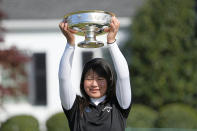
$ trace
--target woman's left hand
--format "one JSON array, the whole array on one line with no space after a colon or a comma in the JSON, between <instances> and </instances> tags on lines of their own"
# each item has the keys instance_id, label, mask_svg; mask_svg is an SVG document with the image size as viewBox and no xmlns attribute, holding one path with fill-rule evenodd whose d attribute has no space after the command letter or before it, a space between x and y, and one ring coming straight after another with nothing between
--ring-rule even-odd
<instances>
[{"instance_id":1,"label":"woman's left hand","mask_svg":"<svg viewBox=\"0 0 197 131\"><path fill-rule=\"evenodd\" d=\"M110 27L109 28L105 28L104 31L107 32L108 32L107 39L107 43L111 43L115 42L117 33L119 29L120 23L118 19L117 19L114 15L111 19Z\"/></svg>"}]
</instances>

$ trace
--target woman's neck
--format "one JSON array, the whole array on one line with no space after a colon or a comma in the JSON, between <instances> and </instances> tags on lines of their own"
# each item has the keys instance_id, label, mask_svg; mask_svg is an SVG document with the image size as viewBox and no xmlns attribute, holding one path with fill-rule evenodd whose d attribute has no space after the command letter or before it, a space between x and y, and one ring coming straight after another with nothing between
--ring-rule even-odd
<instances>
[{"instance_id":1,"label":"woman's neck","mask_svg":"<svg viewBox=\"0 0 197 131\"><path fill-rule=\"evenodd\" d=\"M103 96L99 98L90 98L91 102L94 103L97 107L97 105L105 100L106 96Z\"/></svg>"}]
</instances>

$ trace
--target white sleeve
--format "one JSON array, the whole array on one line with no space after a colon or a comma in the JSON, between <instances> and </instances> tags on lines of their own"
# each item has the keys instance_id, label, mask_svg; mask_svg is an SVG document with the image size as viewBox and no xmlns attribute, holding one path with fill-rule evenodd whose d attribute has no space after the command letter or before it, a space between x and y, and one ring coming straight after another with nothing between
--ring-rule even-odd
<instances>
[{"instance_id":1,"label":"white sleeve","mask_svg":"<svg viewBox=\"0 0 197 131\"><path fill-rule=\"evenodd\" d=\"M125 58L121 52L116 42L112 44L110 44L107 46L110 48L108 48L112 58L114 65L117 76L116 91L116 96L118 101L120 105L123 109L127 109L130 105L131 101L131 92L130 79L128 66L127 62Z\"/></svg>"},{"instance_id":2,"label":"white sleeve","mask_svg":"<svg viewBox=\"0 0 197 131\"><path fill-rule=\"evenodd\" d=\"M67 42L67 44L62 57L60 62L59 69L59 74L58 72L59 80L59 88L61 103L64 108L68 110L71 109L76 97L76 91L72 84L71 79L71 73L73 57L74 53L74 48L76 47L69 45Z\"/></svg>"}]
</instances>

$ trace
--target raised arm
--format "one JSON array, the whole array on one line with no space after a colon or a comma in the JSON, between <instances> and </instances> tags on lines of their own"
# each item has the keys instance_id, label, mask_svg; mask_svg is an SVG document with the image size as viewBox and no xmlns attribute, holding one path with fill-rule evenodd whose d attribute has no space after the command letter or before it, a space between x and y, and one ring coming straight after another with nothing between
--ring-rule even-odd
<instances>
[{"instance_id":1,"label":"raised arm","mask_svg":"<svg viewBox=\"0 0 197 131\"><path fill-rule=\"evenodd\" d=\"M117 18L116 17L112 17L111 24L110 23L110 28L104 30L107 32L109 32L107 36L107 41L109 48L108 48L112 58L116 72L117 76L116 93L117 98L120 105L123 109L127 109L130 106L131 102L131 92L130 81L128 65L125 58L122 54L118 47L117 43L116 42L116 36L119 29L120 24Z\"/></svg>"},{"instance_id":2,"label":"raised arm","mask_svg":"<svg viewBox=\"0 0 197 131\"><path fill-rule=\"evenodd\" d=\"M75 100L76 96L76 91L73 86L72 84L71 75L72 64L74 51L74 47L67 44L62 57L60 62L59 69L59 75L58 73L59 79L59 86L60 96L61 102L64 108L68 110L71 109L72 106Z\"/></svg>"},{"instance_id":3,"label":"raised arm","mask_svg":"<svg viewBox=\"0 0 197 131\"><path fill-rule=\"evenodd\" d=\"M72 108L72 106L74 103L76 96L76 91L72 84L71 75L72 64L74 52L75 46L74 48L75 42L74 32L75 34L76 32L68 28L68 24L64 21L59 24L59 26L63 34L67 39L67 44L61 59L59 67L59 74L58 72L59 80L59 86L60 96L61 102L63 107L68 110Z\"/></svg>"},{"instance_id":4,"label":"raised arm","mask_svg":"<svg viewBox=\"0 0 197 131\"><path fill-rule=\"evenodd\" d=\"M122 54L118 47L118 46L116 43L116 42L108 46L110 47L108 48L112 58L114 65L117 76L116 90L116 94L118 101L120 105L123 109L127 109L130 106L131 102L131 92L130 81L128 65L125 58Z\"/></svg>"}]
</instances>

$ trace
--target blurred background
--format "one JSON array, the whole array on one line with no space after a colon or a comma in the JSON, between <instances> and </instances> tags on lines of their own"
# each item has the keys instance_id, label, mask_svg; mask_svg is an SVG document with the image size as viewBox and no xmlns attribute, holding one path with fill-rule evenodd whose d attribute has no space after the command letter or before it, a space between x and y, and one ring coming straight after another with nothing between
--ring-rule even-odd
<instances>
[{"instance_id":1,"label":"blurred background","mask_svg":"<svg viewBox=\"0 0 197 131\"><path fill-rule=\"evenodd\" d=\"M197 50L197 34L196 29L197 25L196 18L197 0L109 0L102 0L98 1L88 0L36 0L32 1L28 0L0 0L0 131L58 131L69 130L66 118L63 113L59 97L58 68L60 60L66 44L66 39L61 33L58 26L63 19L64 15L74 11L94 9L108 11L115 13L120 22L120 29L118 33L117 40L120 48L129 64L133 97L132 98L133 105L127 123L127 131L191 131L197 130ZM79 82L83 64L90 59L97 57L102 57L107 59L111 62L106 46L103 48L87 50L76 47L76 51L74 57L73 83L79 94ZM96 37L97 39L106 42L106 35ZM83 37L77 36L77 43L83 40Z\"/></svg>"}]
</instances>

